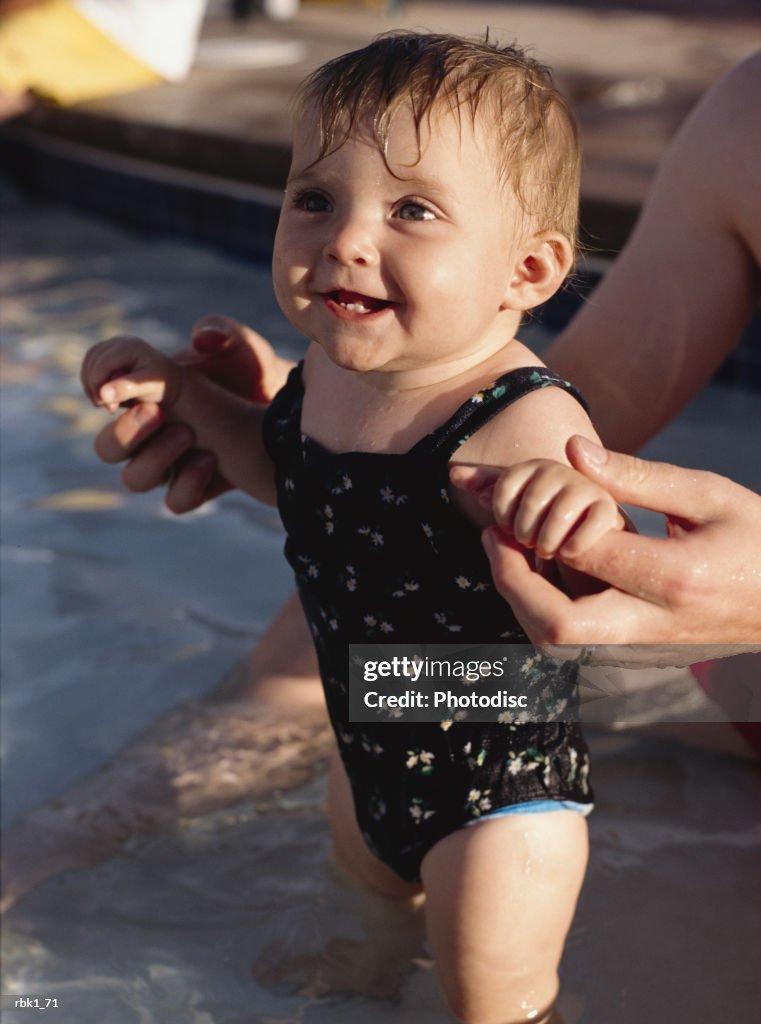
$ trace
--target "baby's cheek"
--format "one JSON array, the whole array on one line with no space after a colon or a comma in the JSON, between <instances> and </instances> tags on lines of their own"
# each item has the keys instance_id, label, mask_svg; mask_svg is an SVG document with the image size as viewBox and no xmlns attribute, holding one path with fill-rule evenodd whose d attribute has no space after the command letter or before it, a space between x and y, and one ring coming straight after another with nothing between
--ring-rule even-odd
<instances>
[{"instance_id":1,"label":"baby's cheek","mask_svg":"<svg viewBox=\"0 0 761 1024\"><path fill-rule=\"evenodd\" d=\"M273 288L276 299L281 309L287 314L288 308L292 301L293 293L293 289L288 279L288 276L283 267L273 261Z\"/></svg>"}]
</instances>

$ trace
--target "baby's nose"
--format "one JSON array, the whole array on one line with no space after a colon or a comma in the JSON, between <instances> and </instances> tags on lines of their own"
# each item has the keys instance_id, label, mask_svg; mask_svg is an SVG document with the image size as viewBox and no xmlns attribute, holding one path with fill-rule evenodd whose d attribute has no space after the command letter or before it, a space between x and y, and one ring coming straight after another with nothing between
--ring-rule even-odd
<instances>
[{"instance_id":1,"label":"baby's nose","mask_svg":"<svg viewBox=\"0 0 761 1024\"><path fill-rule=\"evenodd\" d=\"M378 250L371 233L367 227L348 219L334 230L324 247L323 254L330 261L345 265L374 265L378 260Z\"/></svg>"}]
</instances>

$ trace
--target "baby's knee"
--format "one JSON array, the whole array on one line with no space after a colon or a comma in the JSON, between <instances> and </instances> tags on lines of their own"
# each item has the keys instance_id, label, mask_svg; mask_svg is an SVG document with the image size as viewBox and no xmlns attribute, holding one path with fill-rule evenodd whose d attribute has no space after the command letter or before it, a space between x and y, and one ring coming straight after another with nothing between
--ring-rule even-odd
<instances>
[{"instance_id":1,"label":"baby's knee","mask_svg":"<svg viewBox=\"0 0 761 1024\"><path fill-rule=\"evenodd\" d=\"M493 987L486 983L480 988L469 985L466 989L458 985L456 979L443 986L450 1015L457 1024L563 1024L554 1009L558 988L557 978L527 983L525 975L516 975L512 982L506 972Z\"/></svg>"}]
</instances>

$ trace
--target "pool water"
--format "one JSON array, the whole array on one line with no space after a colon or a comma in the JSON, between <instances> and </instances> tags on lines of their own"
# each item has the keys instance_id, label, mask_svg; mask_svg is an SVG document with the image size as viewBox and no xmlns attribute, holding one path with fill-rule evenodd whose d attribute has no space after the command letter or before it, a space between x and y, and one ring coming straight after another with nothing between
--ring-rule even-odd
<instances>
[{"instance_id":1,"label":"pool water","mask_svg":"<svg viewBox=\"0 0 761 1024\"><path fill-rule=\"evenodd\" d=\"M255 325L287 354L298 356L303 344L279 315L266 270L187 243L126 231L53 205L29 204L7 191L1 197L4 232L2 364L2 679L3 819L6 825L100 766L165 713L209 692L254 643L290 590L277 514L238 495L225 496L194 515L175 519L164 510L160 494L129 496L119 486L118 471L93 457L92 438L106 418L84 400L78 382L79 363L90 344L121 331L141 335L169 351L184 344L195 318L221 310ZM5 924L5 992L59 997L60 1024L219 1024L311 1022L438 1022L443 1012L428 964L418 968L399 1004L326 994L306 978L267 986L251 976L252 964L265 962L273 949L316 947L332 936L358 937L343 896L322 872L329 839L321 810L325 779L320 769L283 794L256 792L230 809L183 821L163 836L136 841L112 862L52 879L16 905ZM570 1024L682 1020L705 1024L721 1018L724 991L742 994L732 1011L754 1020L761 1003L751 949L757 948L760 781L751 764L654 740L604 734L594 741L601 798L591 823L595 854L566 958L564 1012ZM710 387L645 452L652 457L715 469L761 491L761 404L756 393ZM642 917L642 893L664 913L659 922ZM5 997L3 1021L26 1020ZM655 530L658 523L645 516L639 525ZM707 957L708 934L718 957Z\"/></svg>"}]
</instances>

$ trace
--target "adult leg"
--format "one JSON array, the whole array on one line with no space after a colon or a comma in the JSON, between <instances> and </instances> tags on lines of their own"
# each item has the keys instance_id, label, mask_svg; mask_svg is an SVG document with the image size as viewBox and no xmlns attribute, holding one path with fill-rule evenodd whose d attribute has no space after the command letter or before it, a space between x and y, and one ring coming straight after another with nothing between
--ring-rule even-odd
<instances>
[{"instance_id":1,"label":"adult leg","mask_svg":"<svg viewBox=\"0 0 761 1024\"><path fill-rule=\"evenodd\" d=\"M452 1014L464 1024L517 1024L560 1021L553 1008L558 992L558 968L584 876L588 854L586 819L572 811L556 811L542 814L502 816L460 829L436 844L423 861L422 876L426 898L426 927L442 984Z\"/></svg>"},{"instance_id":2,"label":"adult leg","mask_svg":"<svg viewBox=\"0 0 761 1024\"><path fill-rule=\"evenodd\" d=\"M178 818L208 813L240 801L301 785L321 770L333 744L313 655L306 647L306 624L291 599L265 633L245 668L237 668L208 698L188 702L160 718L101 768L15 821L2 836L2 909L6 909L40 883L65 871L87 867L113 857L131 837L160 833L173 827Z\"/></svg>"},{"instance_id":3,"label":"adult leg","mask_svg":"<svg viewBox=\"0 0 761 1024\"><path fill-rule=\"evenodd\" d=\"M268 710L304 714L315 713L321 723L326 716L324 698L312 638L297 595L293 592L248 657L247 678L240 680L235 689L235 697L251 697Z\"/></svg>"}]
</instances>

